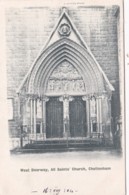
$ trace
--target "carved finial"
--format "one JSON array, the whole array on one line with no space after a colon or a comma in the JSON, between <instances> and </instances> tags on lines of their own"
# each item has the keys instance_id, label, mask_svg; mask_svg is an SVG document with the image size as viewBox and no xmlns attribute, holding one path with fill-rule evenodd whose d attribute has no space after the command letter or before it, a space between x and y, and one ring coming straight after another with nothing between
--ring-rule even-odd
<instances>
[{"instance_id":1,"label":"carved finial","mask_svg":"<svg viewBox=\"0 0 129 195\"><path fill-rule=\"evenodd\" d=\"M68 9L66 7L62 7L62 12L64 12L68 13Z\"/></svg>"}]
</instances>

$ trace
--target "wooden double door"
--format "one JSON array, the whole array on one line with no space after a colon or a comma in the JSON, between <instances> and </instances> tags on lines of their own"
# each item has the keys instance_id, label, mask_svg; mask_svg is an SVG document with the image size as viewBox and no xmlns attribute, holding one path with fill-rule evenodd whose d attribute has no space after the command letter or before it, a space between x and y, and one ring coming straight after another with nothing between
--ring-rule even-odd
<instances>
[{"instance_id":1,"label":"wooden double door","mask_svg":"<svg viewBox=\"0 0 129 195\"><path fill-rule=\"evenodd\" d=\"M64 126L64 115L63 102L59 101L59 97L50 97L48 102L46 104L46 137L49 138L63 138ZM74 97L73 101L69 102L69 111L68 109L69 117L68 124L67 124L69 131L69 137L73 137L71 138L78 137L85 137L86 135L87 130L86 126L86 105L85 101L82 100L82 97L77 96L79 97Z\"/></svg>"}]
</instances>

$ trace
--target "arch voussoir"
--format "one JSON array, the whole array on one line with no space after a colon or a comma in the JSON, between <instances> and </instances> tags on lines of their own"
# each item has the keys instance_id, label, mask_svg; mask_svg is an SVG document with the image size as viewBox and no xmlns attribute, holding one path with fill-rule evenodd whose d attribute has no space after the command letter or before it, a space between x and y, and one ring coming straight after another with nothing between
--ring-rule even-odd
<instances>
[{"instance_id":1,"label":"arch voussoir","mask_svg":"<svg viewBox=\"0 0 129 195\"><path fill-rule=\"evenodd\" d=\"M53 48L50 48L46 49L46 52L47 53L43 52L43 56L41 55L36 64L30 75L28 87L28 93L38 93L44 94L46 89L46 87L49 77L52 72L59 64L65 60L69 61L78 70L84 81L85 85L87 88L86 92L89 93L99 93L104 87L103 82L103 78L100 72L97 67L97 66L94 65L95 63L91 58L87 50L81 47L75 43L69 40L61 40L56 43L50 46ZM89 88L90 90L87 89ZM42 88L42 93L41 91Z\"/></svg>"}]
</instances>

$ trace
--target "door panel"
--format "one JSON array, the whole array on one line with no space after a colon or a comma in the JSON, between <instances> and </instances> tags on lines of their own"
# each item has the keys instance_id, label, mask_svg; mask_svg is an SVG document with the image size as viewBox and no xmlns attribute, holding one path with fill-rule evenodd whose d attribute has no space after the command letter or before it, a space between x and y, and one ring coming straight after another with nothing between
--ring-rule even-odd
<instances>
[{"instance_id":1,"label":"door panel","mask_svg":"<svg viewBox=\"0 0 129 195\"><path fill-rule=\"evenodd\" d=\"M46 104L46 137L49 138L56 138L63 137L63 103L59 101L59 98L57 97L51 97L47 103Z\"/></svg>"},{"instance_id":2,"label":"door panel","mask_svg":"<svg viewBox=\"0 0 129 195\"><path fill-rule=\"evenodd\" d=\"M71 137L85 137L86 135L86 105L85 101L82 100L82 97L74 97L74 100L70 102L69 107L70 111L69 109L70 116L69 114L70 120L70 131Z\"/></svg>"},{"instance_id":3,"label":"door panel","mask_svg":"<svg viewBox=\"0 0 129 195\"><path fill-rule=\"evenodd\" d=\"M40 127L41 125L40 124L36 124L36 133L39 134L40 134Z\"/></svg>"}]
</instances>

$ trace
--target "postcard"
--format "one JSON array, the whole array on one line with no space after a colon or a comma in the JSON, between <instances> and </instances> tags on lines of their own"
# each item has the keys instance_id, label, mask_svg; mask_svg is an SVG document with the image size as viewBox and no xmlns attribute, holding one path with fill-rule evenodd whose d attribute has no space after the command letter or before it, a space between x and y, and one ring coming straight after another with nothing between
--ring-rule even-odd
<instances>
[{"instance_id":1,"label":"postcard","mask_svg":"<svg viewBox=\"0 0 129 195\"><path fill-rule=\"evenodd\" d=\"M56 0L52 1L24 1L10 1L1 2L1 6L0 10L1 20L0 28L1 34L1 87L2 91L1 96L1 116L2 121L1 132L1 174L0 178L1 182L1 195L11 194L28 195L42 195L46 194L51 195L92 195L96 194L115 195L121 195L126 194L125 179L126 175L125 170L125 140L126 136L125 119L125 64L124 41L124 1L120 0L107 1L103 0L88 1L86 0L70 1L66 0L60 1Z\"/></svg>"}]
</instances>

